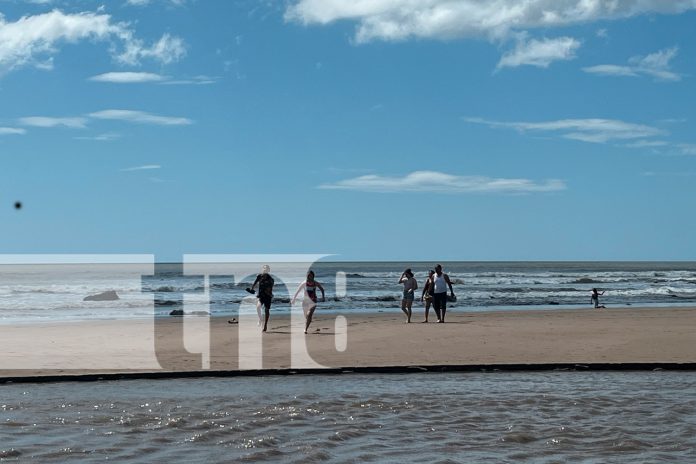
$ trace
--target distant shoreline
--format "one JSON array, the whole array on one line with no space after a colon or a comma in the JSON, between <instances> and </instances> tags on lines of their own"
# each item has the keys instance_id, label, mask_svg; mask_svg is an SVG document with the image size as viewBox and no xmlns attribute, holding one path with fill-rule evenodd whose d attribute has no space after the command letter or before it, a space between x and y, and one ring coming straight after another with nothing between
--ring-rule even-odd
<instances>
[{"instance_id":1,"label":"distant shoreline","mask_svg":"<svg viewBox=\"0 0 696 464\"><path fill-rule=\"evenodd\" d=\"M454 306L451 302L448 307L451 315L464 315L501 313L550 312L596 311L590 304L558 305L541 304L537 305L477 306L467 306L464 301L460 301ZM183 316L162 313L149 316L131 316L120 318L114 317L57 318L50 321L45 319L29 320L0 320L0 332L3 327L34 326L62 324L75 324L95 322L106 322L110 323L136 321L179 319ZM315 314L358 316L400 316L399 301L394 299L393 307L360 309L350 309L326 307L330 302L319 304ZM604 311L630 310L647 311L658 309L687 309L695 307L693 302L677 303L618 304L607 304ZM207 316L213 319L226 319L238 317L238 311L218 312L202 314L192 311L188 316ZM272 317L290 317L290 310L286 303L275 303L271 310ZM421 301L416 301L413 308L414 321L424 312ZM185 309L184 304L171 309ZM433 308L430 309L431 316L435 317Z\"/></svg>"}]
</instances>

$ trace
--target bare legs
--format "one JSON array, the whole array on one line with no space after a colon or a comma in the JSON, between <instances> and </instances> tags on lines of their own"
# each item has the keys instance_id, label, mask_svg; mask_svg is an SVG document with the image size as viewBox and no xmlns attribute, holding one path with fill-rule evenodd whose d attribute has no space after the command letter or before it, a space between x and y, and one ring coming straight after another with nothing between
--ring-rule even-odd
<instances>
[{"instance_id":1,"label":"bare legs","mask_svg":"<svg viewBox=\"0 0 696 464\"><path fill-rule=\"evenodd\" d=\"M257 298L256 307L258 317L258 321L257 326L260 327L262 323L263 319L262 312L261 313L261 308L262 304L261 303Z\"/></svg>"},{"instance_id":2,"label":"bare legs","mask_svg":"<svg viewBox=\"0 0 696 464\"><path fill-rule=\"evenodd\" d=\"M270 314L270 309L268 306L264 305L265 314L264 315L264 322L262 332L266 332L267 330L267 325L269 320Z\"/></svg>"},{"instance_id":3,"label":"bare legs","mask_svg":"<svg viewBox=\"0 0 696 464\"><path fill-rule=\"evenodd\" d=\"M310 325L312 321L313 315L316 308L316 304L311 300L303 303L303 309L306 322L305 325L305 329L304 333L307 334Z\"/></svg>"},{"instance_id":4,"label":"bare legs","mask_svg":"<svg viewBox=\"0 0 696 464\"><path fill-rule=\"evenodd\" d=\"M263 321L263 327L262 332L267 332L267 325L269 320L270 314L270 303L265 303L258 299L256 307L259 320L258 322L258 326L262 326L261 325ZM262 314L262 306L265 312Z\"/></svg>"},{"instance_id":5,"label":"bare legs","mask_svg":"<svg viewBox=\"0 0 696 464\"><path fill-rule=\"evenodd\" d=\"M427 323L428 321L429 315L429 311L432 304L432 300L433 299L429 298L424 300L425 301L424 312L424 319L423 323ZM438 321L440 318L440 313L436 309L436 313L438 317Z\"/></svg>"},{"instance_id":6,"label":"bare legs","mask_svg":"<svg viewBox=\"0 0 696 464\"><path fill-rule=\"evenodd\" d=\"M402 299L401 309L407 317L407 323L411 322L413 300L411 299Z\"/></svg>"}]
</instances>

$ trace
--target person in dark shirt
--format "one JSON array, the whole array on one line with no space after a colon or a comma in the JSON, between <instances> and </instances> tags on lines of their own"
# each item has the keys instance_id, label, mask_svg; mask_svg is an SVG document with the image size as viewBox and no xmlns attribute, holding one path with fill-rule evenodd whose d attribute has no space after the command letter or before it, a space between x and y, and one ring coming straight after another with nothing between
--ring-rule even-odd
<instances>
[{"instance_id":1,"label":"person in dark shirt","mask_svg":"<svg viewBox=\"0 0 696 464\"><path fill-rule=\"evenodd\" d=\"M423 323L428 323L429 314L429 310L432 304L434 292L433 277L435 270L430 270L422 292L421 301L424 302L424 315L425 317ZM436 310L437 320L441 320L441 314L439 308Z\"/></svg>"},{"instance_id":2,"label":"person in dark shirt","mask_svg":"<svg viewBox=\"0 0 696 464\"><path fill-rule=\"evenodd\" d=\"M264 315L262 332L266 332L270 315L270 311L273 295L274 280L270 274L270 266L264 265L262 269L262 273L258 275L249 290L253 293L256 286L258 285L257 302L257 311L259 315L259 320L261 320L261 306L263 306L265 311Z\"/></svg>"},{"instance_id":3,"label":"person in dark shirt","mask_svg":"<svg viewBox=\"0 0 696 464\"><path fill-rule=\"evenodd\" d=\"M435 273L432 278L433 292L434 290L433 299L433 305L436 313L438 313L439 318L438 323L445 323L446 308L448 299L447 294L447 287L449 287L452 301L456 301L451 281L448 274L444 273L441 265L437 264L435 268Z\"/></svg>"},{"instance_id":4,"label":"person in dark shirt","mask_svg":"<svg viewBox=\"0 0 696 464\"><path fill-rule=\"evenodd\" d=\"M595 309L606 308L606 306L600 304L599 301L599 297L600 295L604 295L604 291L600 292L595 288L592 289L591 300L591 304L593 304Z\"/></svg>"}]
</instances>

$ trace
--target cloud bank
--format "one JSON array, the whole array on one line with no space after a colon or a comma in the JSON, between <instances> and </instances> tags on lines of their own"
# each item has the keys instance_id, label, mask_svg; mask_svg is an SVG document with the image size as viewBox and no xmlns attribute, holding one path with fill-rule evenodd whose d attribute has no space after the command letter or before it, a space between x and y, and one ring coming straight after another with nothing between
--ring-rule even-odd
<instances>
[{"instance_id":1,"label":"cloud bank","mask_svg":"<svg viewBox=\"0 0 696 464\"><path fill-rule=\"evenodd\" d=\"M165 85L207 85L216 83L219 79L213 76L199 75L188 78L178 79L173 79L169 76L147 72L122 72L114 71L100 74L88 78L89 81L107 83L126 84L155 83Z\"/></svg>"},{"instance_id":2,"label":"cloud bank","mask_svg":"<svg viewBox=\"0 0 696 464\"><path fill-rule=\"evenodd\" d=\"M89 78L90 81L116 83L137 83L160 82L168 78L158 74L146 72L108 72L102 74L96 75Z\"/></svg>"},{"instance_id":3,"label":"cloud bank","mask_svg":"<svg viewBox=\"0 0 696 464\"><path fill-rule=\"evenodd\" d=\"M584 72L607 76L627 76L636 77L642 75L646 75L655 78L656 80L671 81L677 81L681 80L681 75L676 73L671 70L671 60L678 54L678 47L667 48L645 56L636 56L631 58L627 65L605 64L582 68Z\"/></svg>"},{"instance_id":4,"label":"cloud bank","mask_svg":"<svg viewBox=\"0 0 696 464\"><path fill-rule=\"evenodd\" d=\"M140 39L136 38L134 31L126 23L114 22L110 15L87 12L77 13L64 13L58 9L47 13L24 16L13 22L8 22L0 12L0 75L25 66L33 66L45 69L51 69L53 56L59 51L59 47L64 44L74 44L84 41L109 41L114 59L122 64L137 65L143 59L150 59L166 64L180 59L187 53L182 39L166 34L150 46ZM122 50L113 43L120 43Z\"/></svg>"},{"instance_id":5,"label":"cloud bank","mask_svg":"<svg viewBox=\"0 0 696 464\"><path fill-rule=\"evenodd\" d=\"M159 40L149 47L140 39L135 39L130 33L125 41L125 50L115 58L120 62L127 65L136 65L140 63L142 59L152 59L164 64L167 64L178 61L186 55L186 48L183 39L165 33Z\"/></svg>"},{"instance_id":6,"label":"cloud bank","mask_svg":"<svg viewBox=\"0 0 696 464\"><path fill-rule=\"evenodd\" d=\"M527 179L516 179L494 178L479 176L459 176L433 171L417 171L401 177L392 177L376 175L366 175L340 181L330 184L319 185L319 189L346 190L351 190L367 192L390 193L404 192L457 193L509 193L513 194L558 191L567 188L561 180L548 180L540 183Z\"/></svg>"},{"instance_id":7,"label":"cloud bank","mask_svg":"<svg viewBox=\"0 0 696 464\"><path fill-rule=\"evenodd\" d=\"M60 127L72 129L85 129L94 120L105 120L118 121L135 124L140 124L164 126L184 126L194 124L193 120L183 117L164 116L137 110L108 109L91 113L87 115L74 117L61 117L39 116L22 117L17 120L20 125L42 128L53 128ZM120 138L120 134L112 132L101 133L103 134L74 137L80 140L105 141L110 141ZM0 127L0 135L26 134L26 129L22 128Z\"/></svg>"},{"instance_id":8,"label":"cloud bank","mask_svg":"<svg viewBox=\"0 0 696 464\"><path fill-rule=\"evenodd\" d=\"M88 114L90 117L105 120L115 120L135 123L157 125L171 126L190 125L193 121L184 117L177 117L163 116L136 110L109 109Z\"/></svg>"},{"instance_id":9,"label":"cloud bank","mask_svg":"<svg viewBox=\"0 0 696 464\"><path fill-rule=\"evenodd\" d=\"M306 25L324 25L343 20L357 22L354 39L358 44L377 40L394 41L412 38L447 39L466 37L476 37L494 40L508 37L511 32L543 28L560 27L602 20L611 20L651 13L675 14L696 8L696 0L612 0L493 0L487 1L471 0L295 0L286 8L285 20Z\"/></svg>"},{"instance_id":10,"label":"cloud bank","mask_svg":"<svg viewBox=\"0 0 696 464\"><path fill-rule=\"evenodd\" d=\"M579 41L570 37L560 37L560 38L523 41L518 42L517 47L511 51L505 53L497 65L497 69L508 67L516 67L524 65L528 65L545 68L549 66L553 61L562 60L571 60L576 58L575 52L582 45Z\"/></svg>"},{"instance_id":11,"label":"cloud bank","mask_svg":"<svg viewBox=\"0 0 696 464\"><path fill-rule=\"evenodd\" d=\"M486 125L493 128L504 128L513 129L523 132L543 132L559 134L564 138L594 143L603 143L619 141L627 141L661 136L668 134L664 130L650 126L609 119L569 119L541 122L504 122L475 118L465 118L466 122Z\"/></svg>"},{"instance_id":12,"label":"cloud bank","mask_svg":"<svg viewBox=\"0 0 696 464\"><path fill-rule=\"evenodd\" d=\"M34 116L26 117L20 118L19 122L23 125L28 126L46 128L58 127L60 126L70 128L76 128L80 129L86 127L87 119L82 117L56 117Z\"/></svg>"},{"instance_id":13,"label":"cloud bank","mask_svg":"<svg viewBox=\"0 0 696 464\"><path fill-rule=\"evenodd\" d=\"M21 128L5 127L0 127L0 136L7 135L22 135L26 133L26 130Z\"/></svg>"},{"instance_id":14,"label":"cloud bank","mask_svg":"<svg viewBox=\"0 0 696 464\"><path fill-rule=\"evenodd\" d=\"M160 169L162 165L156 165L152 164L154 165L144 165L133 167L121 169L121 171L127 172L134 171L151 170Z\"/></svg>"}]
</instances>

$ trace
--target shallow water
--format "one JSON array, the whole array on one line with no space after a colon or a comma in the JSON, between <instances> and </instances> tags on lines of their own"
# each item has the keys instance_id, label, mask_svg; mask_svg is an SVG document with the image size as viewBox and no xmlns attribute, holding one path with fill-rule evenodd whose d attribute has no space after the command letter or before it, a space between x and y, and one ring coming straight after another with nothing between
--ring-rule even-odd
<instances>
[{"instance_id":1,"label":"shallow water","mask_svg":"<svg viewBox=\"0 0 696 464\"><path fill-rule=\"evenodd\" d=\"M97 383L13 384L0 386L0 457L5 460L52 462L114 460L118 462L224 462L237 461L302 462L552 462L694 462L696 458L696 372L648 372L429 373L417 374L313 376L101 382Z\"/></svg>"}]
</instances>

